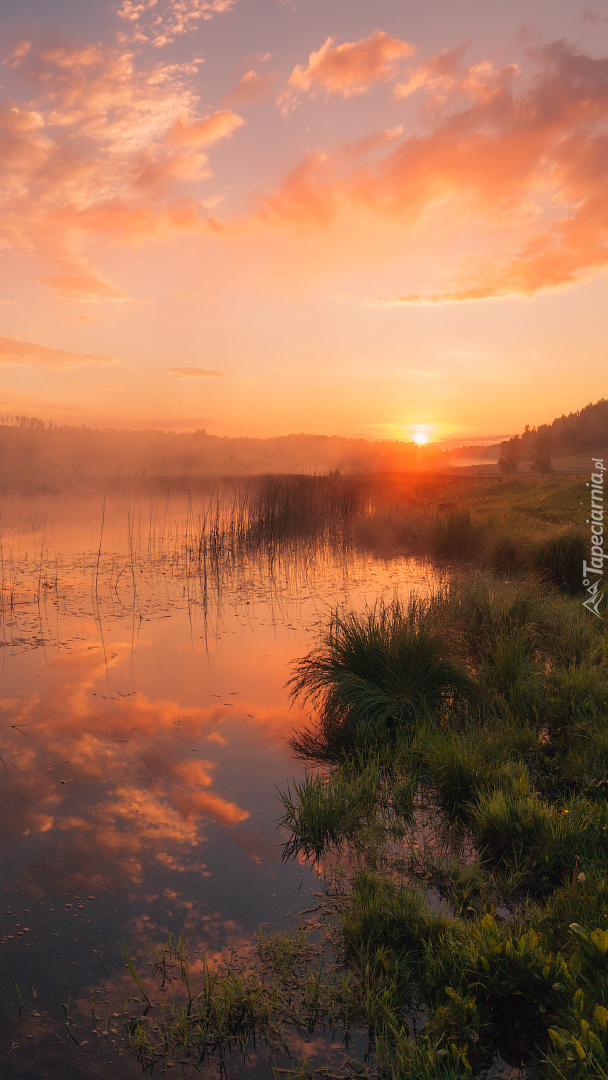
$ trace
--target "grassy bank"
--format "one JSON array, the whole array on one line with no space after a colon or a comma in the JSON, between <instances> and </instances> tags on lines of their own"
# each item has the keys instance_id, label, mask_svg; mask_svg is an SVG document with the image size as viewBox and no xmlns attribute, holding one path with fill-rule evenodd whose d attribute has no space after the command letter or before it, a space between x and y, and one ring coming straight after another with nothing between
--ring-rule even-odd
<instances>
[{"instance_id":1,"label":"grassy bank","mask_svg":"<svg viewBox=\"0 0 608 1080\"><path fill-rule=\"evenodd\" d=\"M584 550L581 528L586 492L583 481L560 479L539 483L417 480L385 483L385 502L339 515L357 545L391 534L391 543L432 552L452 566L451 583L426 600L378 605L363 614L336 610L313 650L293 665L291 692L310 707L310 726L291 737L291 747L310 767L305 779L280 794L285 857L316 861L326 885L310 923L283 934L262 935L248 955L190 969L181 945L166 947L146 996L126 1007L128 1045L145 1066L170 1061L194 1065L232 1053L264 1055L269 1068L295 1077L365 1075L389 1079L470 1080L520 1067L523 1075L567 1080L608 1075L608 642L602 621L583 608L577 593ZM315 1047L315 1062L302 1062L302 1038ZM168 960L174 981L168 994Z\"/></svg>"},{"instance_id":2,"label":"grassy bank","mask_svg":"<svg viewBox=\"0 0 608 1080\"><path fill-rule=\"evenodd\" d=\"M358 516L351 526L354 542L371 550L387 552L396 547L428 555L447 563L462 562L491 569L502 575L543 573L555 584L576 592L580 582L580 571L586 541L585 522L588 510L589 492L582 477L552 476L541 481L525 477L503 482L497 478L445 475L410 476L386 478L376 485L373 505L365 516Z\"/></svg>"},{"instance_id":3,"label":"grassy bank","mask_svg":"<svg viewBox=\"0 0 608 1080\"><path fill-rule=\"evenodd\" d=\"M524 1075L559 1078L605 1077L608 1069L608 674L604 627L573 598L533 577L509 583L486 573L466 573L425 602L381 604L364 614L336 613L319 642L293 669L292 692L310 702L313 718L308 729L291 737L292 749L312 764L306 778L281 794L285 857L313 860L322 868L327 893L316 898L314 921L285 934L262 934L249 955L204 968L191 977L180 946L169 948L175 979L172 1003L157 997L156 1013L131 1002L127 1014L130 1046L144 1064L176 1059L185 1064L263 1048L273 1066L292 1076L368 1074L393 1080L485 1077L493 1066L521 1068ZM301 1066L301 1039L317 1040L315 1062Z\"/></svg>"},{"instance_id":4,"label":"grassy bank","mask_svg":"<svg viewBox=\"0 0 608 1080\"><path fill-rule=\"evenodd\" d=\"M605 1077L608 1066L608 676L604 627L576 601L532 578L509 584L487 575L465 575L425 604L381 606L363 616L337 615L319 645L297 665L292 689L312 702L317 716L309 730L291 738L295 752L322 766L283 798L286 855L326 860L337 884L334 928L336 949L359 989L355 995L366 1020L380 1073L390 1078L480 1076L498 1060L550 1077Z\"/></svg>"}]
</instances>

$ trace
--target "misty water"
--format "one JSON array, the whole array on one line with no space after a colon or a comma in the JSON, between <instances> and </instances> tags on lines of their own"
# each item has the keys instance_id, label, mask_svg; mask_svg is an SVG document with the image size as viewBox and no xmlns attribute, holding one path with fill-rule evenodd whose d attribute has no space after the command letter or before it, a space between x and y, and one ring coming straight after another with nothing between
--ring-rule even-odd
<instances>
[{"instance_id":1,"label":"misty water","mask_svg":"<svg viewBox=\"0 0 608 1080\"><path fill-rule=\"evenodd\" d=\"M122 942L147 978L151 944L181 933L194 954L206 948L213 957L228 944L251 939L259 925L287 926L284 916L308 909L321 884L310 867L282 862L276 790L304 773L284 739L307 715L290 705L286 684L292 662L308 650L337 604L362 609L380 597L425 592L437 581L429 564L397 550L376 555L327 530L277 543L217 544L201 553L200 534L209 524L208 497L166 494L135 497L91 495L3 501L0 521L2 548L0 727L1 870L4 908L0 912L2 1076L33 1078L136 1077L142 1067L127 1053L114 1017L135 988L124 962ZM220 515L224 531L234 503L226 502Z\"/></svg>"}]
</instances>

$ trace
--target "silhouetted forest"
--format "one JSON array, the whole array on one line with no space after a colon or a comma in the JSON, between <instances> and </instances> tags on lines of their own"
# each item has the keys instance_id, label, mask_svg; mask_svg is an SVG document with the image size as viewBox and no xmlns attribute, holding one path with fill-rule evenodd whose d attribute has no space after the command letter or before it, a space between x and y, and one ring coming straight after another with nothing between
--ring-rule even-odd
<instances>
[{"instance_id":1,"label":"silhouetted forest","mask_svg":"<svg viewBox=\"0 0 608 1080\"><path fill-rule=\"evenodd\" d=\"M0 484L3 489L32 489L61 490L102 483L109 488L152 485L168 477L242 476L272 473L330 473L356 474L410 470L431 470L459 464L461 459L507 461L512 472L519 461L546 461L552 457L608 447L608 400L603 399L542 426L526 428L523 433L494 446L461 447L446 452L433 445L423 446L397 440L376 442L332 436L298 434L269 438L240 438L212 436L202 429L190 432L169 432L156 430L98 429L61 425L26 416L0 417Z\"/></svg>"},{"instance_id":2,"label":"silhouetted forest","mask_svg":"<svg viewBox=\"0 0 608 1080\"><path fill-rule=\"evenodd\" d=\"M597 403L587 405L582 409L557 418L551 423L534 427L526 426L523 433L500 444L500 460L515 467L520 460L529 461L548 462L553 457L579 453L587 451L593 452L608 446L608 400L600 399Z\"/></svg>"},{"instance_id":3,"label":"silhouetted forest","mask_svg":"<svg viewBox=\"0 0 608 1080\"><path fill-rule=\"evenodd\" d=\"M121 489L136 481L139 486L152 485L161 478L276 473L327 473L333 471L351 474L439 467L447 457L440 449L395 441L374 442L358 439L300 434L265 439L218 437L201 430L179 433L154 430L96 429L84 427L60 426L34 418L22 417L5 418L0 425L0 484L5 488L26 488L63 489L101 482L109 488Z\"/></svg>"}]
</instances>

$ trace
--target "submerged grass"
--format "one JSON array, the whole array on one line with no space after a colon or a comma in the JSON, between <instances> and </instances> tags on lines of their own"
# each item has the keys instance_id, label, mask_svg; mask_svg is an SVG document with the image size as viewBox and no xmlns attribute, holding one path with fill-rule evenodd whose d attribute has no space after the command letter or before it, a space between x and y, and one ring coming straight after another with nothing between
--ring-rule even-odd
<instances>
[{"instance_id":1,"label":"submerged grass","mask_svg":"<svg viewBox=\"0 0 608 1080\"><path fill-rule=\"evenodd\" d=\"M235 1056L243 1062L255 1060L261 1044L274 1069L298 1061L291 1045L317 1031L330 1045L332 1031L339 1027L347 1037L356 1023L352 979L328 956L328 943L314 938L309 929L299 926L287 932L260 930L255 948L240 956L234 951L218 959L190 956L180 938L156 946L145 998L128 999L123 1015L127 1045L146 1070L178 1062L182 1067L213 1063L224 1076L229 1058ZM142 995L142 978L130 964L131 973Z\"/></svg>"}]
</instances>

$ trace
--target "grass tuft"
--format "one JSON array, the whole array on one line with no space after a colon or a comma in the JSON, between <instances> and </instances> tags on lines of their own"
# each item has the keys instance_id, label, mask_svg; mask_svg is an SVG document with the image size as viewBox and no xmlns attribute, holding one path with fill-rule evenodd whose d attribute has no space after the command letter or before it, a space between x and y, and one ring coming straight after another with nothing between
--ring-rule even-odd
<instances>
[{"instance_id":1,"label":"grass tuft","mask_svg":"<svg viewBox=\"0 0 608 1080\"><path fill-rule=\"evenodd\" d=\"M582 563L589 553L582 531L576 528L567 528L557 535L532 545L529 555L530 568L547 576L548 580L568 593L574 595L582 591Z\"/></svg>"},{"instance_id":2,"label":"grass tuft","mask_svg":"<svg viewBox=\"0 0 608 1080\"><path fill-rule=\"evenodd\" d=\"M318 762L338 760L362 747L384 744L395 739L402 728L410 726L421 712L438 713L448 703L464 701L473 691L473 684L459 655L455 639L442 631L431 604L414 599L407 605L379 602L374 609L363 614L336 612L320 645L298 662L290 682L292 696L316 706L318 714L317 726L291 736L289 743L298 755Z\"/></svg>"}]
</instances>

